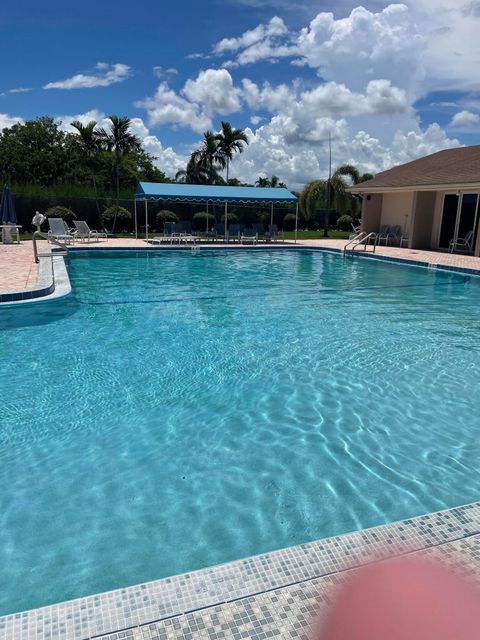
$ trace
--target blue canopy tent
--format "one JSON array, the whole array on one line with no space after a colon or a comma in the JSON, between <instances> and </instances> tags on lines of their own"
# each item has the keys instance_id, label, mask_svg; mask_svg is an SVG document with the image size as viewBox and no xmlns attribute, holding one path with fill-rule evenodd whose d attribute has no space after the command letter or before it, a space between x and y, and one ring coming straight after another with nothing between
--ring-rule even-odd
<instances>
[{"instance_id":1,"label":"blue canopy tent","mask_svg":"<svg viewBox=\"0 0 480 640\"><path fill-rule=\"evenodd\" d=\"M184 202L214 204L221 203L225 205L225 233L227 233L228 225L228 203L245 204L261 204L270 203L273 218L273 204L296 204L295 237L296 243L298 226L298 200L292 193L285 188L234 187L230 186L198 185L188 184L155 183L140 182L136 190L134 199L135 217L135 234L138 238L137 225L137 202L145 201L146 239L148 239L148 201L163 201Z\"/></svg>"}]
</instances>

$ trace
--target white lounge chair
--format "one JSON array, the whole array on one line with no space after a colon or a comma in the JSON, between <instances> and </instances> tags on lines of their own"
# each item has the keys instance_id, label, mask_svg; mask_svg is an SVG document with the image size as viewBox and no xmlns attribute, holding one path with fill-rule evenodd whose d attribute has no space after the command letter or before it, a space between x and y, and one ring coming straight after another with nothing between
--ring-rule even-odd
<instances>
[{"instance_id":1,"label":"white lounge chair","mask_svg":"<svg viewBox=\"0 0 480 640\"><path fill-rule=\"evenodd\" d=\"M452 239L449 244L449 248L450 252L457 250L468 252L472 252L473 250L472 244L473 238L473 230L470 230L464 238Z\"/></svg>"},{"instance_id":2,"label":"white lounge chair","mask_svg":"<svg viewBox=\"0 0 480 640\"><path fill-rule=\"evenodd\" d=\"M62 218L48 218L49 230L47 235L49 240L51 239L59 241L65 243L74 243L75 237L75 233L72 233L65 222Z\"/></svg>"},{"instance_id":3,"label":"white lounge chair","mask_svg":"<svg viewBox=\"0 0 480 640\"><path fill-rule=\"evenodd\" d=\"M245 229L242 233L240 239L240 241L242 244L246 242L252 242L253 244L257 244L258 240L258 234L255 229L251 228L253 229Z\"/></svg>"},{"instance_id":4,"label":"white lounge chair","mask_svg":"<svg viewBox=\"0 0 480 640\"><path fill-rule=\"evenodd\" d=\"M98 241L101 238L108 240L107 233L94 230L90 229L86 221L74 221L76 229L75 234L74 233L76 239L85 240L89 241L90 239L94 239Z\"/></svg>"}]
</instances>

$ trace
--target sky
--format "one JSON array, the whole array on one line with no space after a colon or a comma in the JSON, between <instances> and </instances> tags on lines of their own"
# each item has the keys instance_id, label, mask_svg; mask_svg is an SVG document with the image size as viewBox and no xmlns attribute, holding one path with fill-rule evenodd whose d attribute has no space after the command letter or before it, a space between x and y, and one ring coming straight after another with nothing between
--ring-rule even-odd
<instances>
[{"instance_id":1,"label":"sky","mask_svg":"<svg viewBox=\"0 0 480 640\"><path fill-rule=\"evenodd\" d=\"M293 189L328 174L328 138L332 139L333 166L348 163L373 173L444 148L480 143L480 0L406 0L403 4L367 0L362 4L347 0L184 0L180 3L163 0L144 0L137 4L120 0L85 0L80 6L58 1L19 0L3 7L0 22L0 128L43 115L53 115L67 131L73 119L101 121L110 114L128 116L145 149L155 157L155 165L172 177L200 142L205 129L219 130L222 119L246 131L251 141L247 149L235 158L229 175L252 184L259 176L277 175Z\"/></svg>"}]
</instances>

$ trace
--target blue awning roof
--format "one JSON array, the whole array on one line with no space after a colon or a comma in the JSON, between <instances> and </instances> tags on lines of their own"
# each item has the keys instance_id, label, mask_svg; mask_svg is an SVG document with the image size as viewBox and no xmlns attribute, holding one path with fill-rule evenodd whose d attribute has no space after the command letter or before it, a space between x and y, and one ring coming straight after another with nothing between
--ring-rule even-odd
<instances>
[{"instance_id":1,"label":"blue awning roof","mask_svg":"<svg viewBox=\"0 0 480 640\"><path fill-rule=\"evenodd\" d=\"M135 200L164 200L184 202L206 202L223 203L227 202L248 203L294 203L298 198L285 188L236 187L226 186L159 183L140 182L135 193Z\"/></svg>"}]
</instances>

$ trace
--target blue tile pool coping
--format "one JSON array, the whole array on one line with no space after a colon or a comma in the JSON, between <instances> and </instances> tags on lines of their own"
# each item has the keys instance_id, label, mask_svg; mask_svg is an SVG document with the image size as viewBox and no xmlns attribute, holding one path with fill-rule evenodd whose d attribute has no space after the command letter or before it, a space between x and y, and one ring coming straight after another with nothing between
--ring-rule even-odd
<instances>
[{"instance_id":1,"label":"blue tile pool coping","mask_svg":"<svg viewBox=\"0 0 480 640\"><path fill-rule=\"evenodd\" d=\"M131 635L132 630L153 628L174 619L183 619L194 614L201 617L223 606L257 599L282 590L308 591L313 583L327 579L334 582L344 574L380 558L425 552L445 553L449 560L455 554L461 562L462 549L472 542L480 544L480 502L471 504L304 544L184 574L36 609L0 617L0 640L55 640L59 639L76 640L106 636L122 638Z\"/></svg>"}]
</instances>

